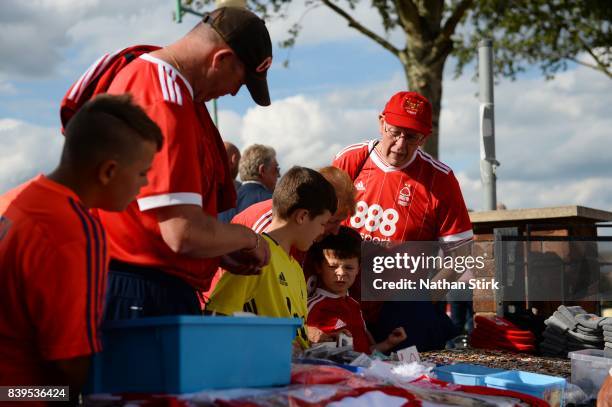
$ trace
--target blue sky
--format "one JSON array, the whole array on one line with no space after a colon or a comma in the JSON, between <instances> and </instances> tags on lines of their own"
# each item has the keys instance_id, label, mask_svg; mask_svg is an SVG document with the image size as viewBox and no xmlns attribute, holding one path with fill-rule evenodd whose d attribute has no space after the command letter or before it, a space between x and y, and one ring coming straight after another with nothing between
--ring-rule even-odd
<instances>
[{"instance_id":1,"label":"blue sky","mask_svg":"<svg viewBox=\"0 0 612 407\"><path fill-rule=\"evenodd\" d=\"M61 146L58 111L61 98L72 82L101 54L138 43L167 44L178 38L196 22L196 17L186 17L181 25L171 21L174 0L80 0L40 0L36 2L5 0L0 3L0 124L0 193L41 171L51 170L58 159ZM281 67L289 51L276 49L274 63L269 75L273 105L267 108L256 107L244 89L235 97L224 97L219 100L221 133L241 147L257 142L276 147L282 169L297 164L315 167L327 164L342 146L377 136L376 117L389 97L406 86L399 61L370 40L348 28L342 20L331 12L321 8L309 13L303 21L304 30L290 56L289 69ZM502 165L498 170L498 199L511 208L554 206L578 204L612 211L612 82L603 75L581 67L573 67L552 81L545 81L535 69L513 81L503 80L495 88L497 156ZM441 159L455 170L469 207L479 209L481 205L479 162L477 83L471 80L474 71L468 69L463 77L452 80L452 60L447 65L441 121ZM287 28L303 12L303 3L296 2L287 10L291 19L267 22L274 42L283 39ZM377 32L382 33L377 14L365 4L356 9L358 18ZM391 33L390 41L401 45L400 33Z\"/></svg>"}]
</instances>

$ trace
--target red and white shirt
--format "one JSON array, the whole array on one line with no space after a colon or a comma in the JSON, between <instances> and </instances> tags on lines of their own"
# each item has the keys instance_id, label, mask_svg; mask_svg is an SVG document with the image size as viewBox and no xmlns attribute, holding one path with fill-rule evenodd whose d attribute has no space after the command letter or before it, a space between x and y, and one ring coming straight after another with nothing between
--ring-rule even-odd
<instances>
[{"instance_id":1,"label":"red and white shirt","mask_svg":"<svg viewBox=\"0 0 612 407\"><path fill-rule=\"evenodd\" d=\"M315 327L328 334L336 332L342 329L346 329L352 334L354 350L358 352L370 353L370 348L371 344L367 334L367 329L362 314L359 302L347 295L343 296L337 295L323 289L319 288L307 300L308 310L307 325Z\"/></svg>"},{"instance_id":2,"label":"red and white shirt","mask_svg":"<svg viewBox=\"0 0 612 407\"><path fill-rule=\"evenodd\" d=\"M268 199L254 204L245 209L233 217L231 223L244 225L252 229L257 233L262 233L267 232L272 220L272 199Z\"/></svg>"},{"instance_id":3,"label":"red and white shirt","mask_svg":"<svg viewBox=\"0 0 612 407\"><path fill-rule=\"evenodd\" d=\"M148 54L144 54L121 70L109 87L109 93L115 94L130 93L135 101L162 130L164 141L163 149L155 156L149 176L149 185L142 189L135 202L131 203L125 211L119 213L99 211L99 216L107 232L111 257L127 263L160 269L169 274L176 275L198 289L206 289L218 265L218 258L202 259L188 257L174 253L166 244L162 238L154 209L168 206L189 204L200 206L205 213L216 218L218 197L227 176L217 146L219 135L204 104L194 102L193 89L187 80L169 64Z\"/></svg>"},{"instance_id":4,"label":"red and white shirt","mask_svg":"<svg viewBox=\"0 0 612 407\"><path fill-rule=\"evenodd\" d=\"M473 236L472 227L459 185L451 169L418 148L411 160L400 167L395 167L387 163L373 146L374 140L348 146L336 155L333 165L347 172L353 181L357 191L357 202L356 213L345 224L359 231L365 241L439 241L448 250L459 246L471 240ZM361 171L357 174L361 164Z\"/></svg>"}]
</instances>

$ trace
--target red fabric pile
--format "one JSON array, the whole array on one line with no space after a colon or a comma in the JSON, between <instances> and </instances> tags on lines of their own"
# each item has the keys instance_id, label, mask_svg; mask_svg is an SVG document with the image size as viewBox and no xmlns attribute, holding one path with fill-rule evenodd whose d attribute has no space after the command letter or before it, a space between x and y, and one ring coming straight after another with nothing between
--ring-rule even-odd
<instances>
[{"instance_id":1,"label":"red fabric pile","mask_svg":"<svg viewBox=\"0 0 612 407\"><path fill-rule=\"evenodd\" d=\"M503 318L495 316L475 316L475 326L470 339L471 346L478 348L509 350L519 352L531 352L535 351L535 337L531 331L521 329L509 321Z\"/></svg>"}]
</instances>

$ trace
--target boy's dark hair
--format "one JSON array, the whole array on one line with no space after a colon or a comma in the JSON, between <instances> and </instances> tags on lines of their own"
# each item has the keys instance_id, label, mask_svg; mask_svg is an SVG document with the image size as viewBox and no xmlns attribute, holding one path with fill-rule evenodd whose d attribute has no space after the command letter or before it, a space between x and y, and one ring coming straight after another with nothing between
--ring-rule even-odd
<instances>
[{"instance_id":1,"label":"boy's dark hair","mask_svg":"<svg viewBox=\"0 0 612 407\"><path fill-rule=\"evenodd\" d=\"M288 219L297 209L304 209L309 211L309 216L311 219L322 214L326 209L333 215L337 209L337 198L334 190L331 184L318 172L309 168L294 166L285 173L276 186L273 195L273 215L283 219Z\"/></svg>"},{"instance_id":2,"label":"boy's dark hair","mask_svg":"<svg viewBox=\"0 0 612 407\"><path fill-rule=\"evenodd\" d=\"M334 256L340 259L357 258L361 261L361 247L362 239L359 233L353 229L345 226L341 226L337 235L329 235L320 241L313 244L309 250L307 256L309 264L314 266L322 264L324 257L324 252L328 250L333 252Z\"/></svg>"},{"instance_id":3,"label":"boy's dark hair","mask_svg":"<svg viewBox=\"0 0 612 407\"><path fill-rule=\"evenodd\" d=\"M140 142L147 141L155 143L158 151L162 148L163 138L160 128L147 115L140 107L133 103L130 94L118 95L101 94L84 104L71 119L65 129L65 142L62 154L62 162L68 162L80 168L85 168L97 165L104 160L112 158L125 162L129 162L139 150Z\"/></svg>"}]
</instances>

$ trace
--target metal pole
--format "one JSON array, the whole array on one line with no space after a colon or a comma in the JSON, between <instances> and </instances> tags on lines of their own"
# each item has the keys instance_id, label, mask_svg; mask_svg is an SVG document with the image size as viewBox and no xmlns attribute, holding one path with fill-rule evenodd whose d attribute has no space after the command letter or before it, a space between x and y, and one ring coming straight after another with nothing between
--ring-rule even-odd
<instances>
[{"instance_id":1,"label":"metal pole","mask_svg":"<svg viewBox=\"0 0 612 407\"><path fill-rule=\"evenodd\" d=\"M177 23L182 23L182 16L184 12L183 11L181 3L181 0L176 0L175 7L174 18Z\"/></svg>"},{"instance_id":2,"label":"metal pole","mask_svg":"<svg viewBox=\"0 0 612 407\"><path fill-rule=\"evenodd\" d=\"M495 157L494 105L493 90L493 67L492 42L489 38L479 41L479 78L480 122L480 169L484 195L484 210L495 210L497 205L496 198L496 168L499 164Z\"/></svg>"},{"instance_id":3,"label":"metal pole","mask_svg":"<svg viewBox=\"0 0 612 407\"><path fill-rule=\"evenodd\" d=\"M212 104L213 102L213 121L216 127L217 126L218 128L218 112L217 99L213 99Z\"/></svg>"}]
</instances>

